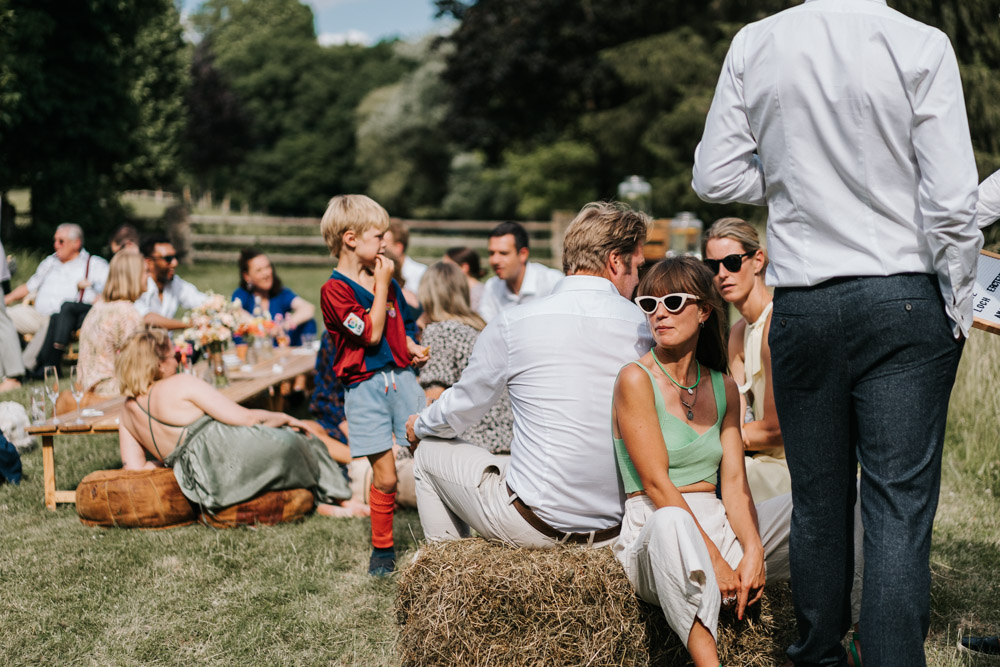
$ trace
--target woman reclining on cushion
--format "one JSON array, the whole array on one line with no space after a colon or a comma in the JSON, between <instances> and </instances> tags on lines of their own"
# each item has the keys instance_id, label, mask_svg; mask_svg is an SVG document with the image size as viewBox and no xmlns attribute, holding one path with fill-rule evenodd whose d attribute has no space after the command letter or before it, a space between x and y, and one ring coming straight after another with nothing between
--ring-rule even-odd
<instances>
[{"instance_id":1,"label":"woman reclining on cushion","mask_svg":"<svg viewBox=\"0 0 1000 667\"><path fill-rule=\"evenodd\" d=\"M352 496L347 481L324 443L329 443L339 458L349 457L346 446L327 437L320 425L303 422L283 413L243 408L195 376L176 374L177 364L172 343L164 330L152 328L137 333L127 342L115 362L115 371L124 396L128 397L122 411L119 432L123 468L135 470L163 465L172 467L184 496L212 511L243 502L267 491L297 488L313 489L320 514L343 516L342 502ZM147 462L146 452L157 458ZM318 438L292 429L317 434Z\"/></svg>"}]
</instances>

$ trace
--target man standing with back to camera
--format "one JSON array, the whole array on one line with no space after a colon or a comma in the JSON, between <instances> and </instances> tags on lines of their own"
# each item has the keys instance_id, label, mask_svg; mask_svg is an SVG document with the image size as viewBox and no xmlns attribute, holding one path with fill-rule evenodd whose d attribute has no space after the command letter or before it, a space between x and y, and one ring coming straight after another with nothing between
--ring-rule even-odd
<instances>
[{"instance_id":1,"label":"man standing with back to camera","mask_svg":"<svg viewBox=\"0 0 1000 667\"><path fill-rule=\"evenodd\" d=\"M929 627L929 549L940 484L940 464L948 402L963 343L972 321L971 295L982 238L975 225L977 178L956 57L945 34L888 8L884 0L807 0L804 4L743 28L735 37L725 61L695 160L693 187L704 200L768 205L769 284L776 287L770 335L775 398L792 481L791 569L799 639L787 652L796 665L842 665L846 657L839 641L848 628L852 574L851 544L856 470L860 461L865 565L860 631L865 665L924 666L923 643Z\"/></svg>"}]
</instances>

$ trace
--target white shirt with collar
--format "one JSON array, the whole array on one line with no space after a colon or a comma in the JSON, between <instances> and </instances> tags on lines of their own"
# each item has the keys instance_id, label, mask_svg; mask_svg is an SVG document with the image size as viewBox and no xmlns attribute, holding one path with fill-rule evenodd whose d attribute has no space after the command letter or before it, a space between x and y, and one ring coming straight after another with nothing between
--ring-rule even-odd
<instances>
[{"instance_id":1,"label":"white shirt with collar","mask_svg":"<svg viewBox=\"0 0 1000 667\"><path fill-rule=\"evenodd\" d=\"M702 140L696 151L692 186L703 200L722 203L736 201L769 206L767 284L779 287L812 286L834 277L935 273L956 335L968 332L972 319L971 295L982 237L975 225L977 176L957 62L951 45L944 33L888 8L884 0L808 0L803 4L744 27L735 37L724 62Z\"/></svg>"},{"instance_id":2,"label":"white shirt with collar","mask_svg":"<svg viewBox=\"0 0 1000 667\"><path fill-rule=\"evenodd\" d=\"M981 183L978 190L979 199L977 207L977 216L976 220L978 228L982 228L991 224L1000 218L1000 170L998 170Z\"/></svg>"},{"instance_id":3,"label":"white shirt with collar","mask_svg":"<svg viewBox=\"0 0 1000 667\"><path fill-rule=\"evenodd\" d=\"M147 290L135 303L136 310L142 315L153 312L167 318L174 318L179 308L183 307L189 309L199 306L207 299L207 295L201 292L192 284L179 278L175 275L164 288L161 301L159 290L154 280L150 277L147 282Z\"/></svg>"},{"instance_id":4,"label":"white shirt with collar","mask_svg":"<svg viewBox=\"0 0 1000 667\"><path fill-rule=\"evenodd\" d=\"M459 381L421 412L414 427L417 437L455 438L477 422L507 387L514 416L514 432L507 483L534 512L549 525L564 532L588 532L619 524L623 513L623 493L618 476L611 432L611 412L614 382L621 367L646 353L653 345L646 318L634 304L621 296L609 280L597 276L575 275L564 278L551 295L501 312L479 335L468 365Z\"/></svg>"},{"instance_id":5,"label":"white shirt with collar","mask_svg":"<svg viewBox=\"0 0 1000 667\"><path fill-rule=\"evenodd\" d=\"M427 269L427 265L418 262L407 256L404 260L401 271L405 283L404 287L415 294L417 293L418 287L423 275Z\"/></svg>"},{"instance_id":6,"label":"white shirt with collar","mask_svg":"<svg viewBox=\"0 0 1000 667\"><path fill-rule=\"evenodd\" d=\"M550 294L558 282L563 279L564 274L560 271L535 262L528 262L525 267L520 289L517 294L512 292L505 281L496 276L491 277L486 281L479 305L479 314L487 322L491 321L500 311Z\"/></svg>"},{"instance_id":7,"label":"white shirt with collar","mask_svg":"<svg viewBox=\"0 0 1000 667\"><path fill-rule=\"evenodd\" d=\"M100 257L91 255L84 249L75 258L64 263L53 253L43 260L26 283L29 292L35 294L34 308L40 315L51 316L58 313L64 302L75 302L79 300L80 292L77 285L86 278L91 284L83 293L82 303L93 304L103 290L108 276L109 265L107 261Z\"/></svg>"}]
</instances>

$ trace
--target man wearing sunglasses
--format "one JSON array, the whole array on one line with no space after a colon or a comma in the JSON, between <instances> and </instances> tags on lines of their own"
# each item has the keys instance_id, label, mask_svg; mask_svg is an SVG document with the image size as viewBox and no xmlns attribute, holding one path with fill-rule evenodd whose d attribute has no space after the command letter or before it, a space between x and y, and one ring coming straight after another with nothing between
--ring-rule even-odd
<instances>
[{"instance_id":1,"label":"man wearing sunglasses","mask_svg":"<svg viewBox=\"0 0 1000 667\"><path fill-rule=\"evenodd\" d=\"M796 665L842 664L845 652L838 642L848 628L852 573L853 509L858 462L861 466L861 504L865 535L865 582L860 624L863 661L876 665L925 665L923 645L929 626L929 547L940 482L940 463L949 398L964 339L972 322L971 296L982 237L975 224L977 176L956 57L945 34L888 8L885 0L808 0L803 4L743 28L731 43L695 157L692 188L706 201L768 205L768 285L775 287L770 333L774 396L791 477L794 505L791 538L791 572L800 638L787 652Z\"/></svg>"},{"instance_id":2,"label":"man wearing sunglasses","mask_svg":"<svg viewBox=\"0 0 1000 667\"><path fill-rule=\"evenodd\" d=\"M149 236L142 241L140 249L145 259L148 277L147 290L135 303L135 307L144 317L144 322L170 330L185 328L185 324L175 317L179 308L191 309L200 305L207 297L192 284L176 276L176 268L178 264L177 252L171 242L164 235Z\"/></svg>"},{"instance_id":3,"label":"man wearing sunglasses","mask_svg":"<svg viewBox=\"0 0 1000 667\"><path fill-rule=\"evenodd\" d=\"M567 274L550 295L499 312L478 337L469 363L458 382L407 423L407 436L415 451L414 474L420 518L427 540L454 539L468 535L470 526L485 538L523 547L553 547L562 543L605 545L619 533L624 501L613 451L610 414L615 377L622 366L650 349L652 341L645 316L628 300L637 284L648 223L647 215L606 202L588 204L568 227L564 242L563 264ZM505 391L509 392L514 416L514 434L509 459L457 440L468 427L477 422Z\"/></svg>"}]
</instances>

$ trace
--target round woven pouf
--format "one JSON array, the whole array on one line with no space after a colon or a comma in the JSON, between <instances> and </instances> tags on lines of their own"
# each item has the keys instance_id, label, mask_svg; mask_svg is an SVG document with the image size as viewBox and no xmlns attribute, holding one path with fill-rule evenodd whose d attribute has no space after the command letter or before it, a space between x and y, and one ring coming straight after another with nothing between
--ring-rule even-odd
<instances>
[{"instance_id":1,"label":"round woven pouf","mask_svg":"<svg viewBox=\"0 0 1000 667\"><path fill-rule=\"evenodd\" d=\"M196 508L182 493L171 468L158 468L150 470L133 471L120 469L97 471L87 475L78 486L76 492L76 509L82 523L89 526L161 529L190 524L198 518Z\"/></svg>"},{"instance_id":2,"label":"round woven pouf","mask_svg":"<svg viewBox=\"0 0 1000 667\"><path fill-rule=\"evenodd\" d=\"M308 489L288 489L267 492L247 501L223 509L213 513L202 512L199 519L209 525L219 528L228 528L240 526L271 525L297 521L314 508L314 494Z\"/></svg>"}]
</instances>

